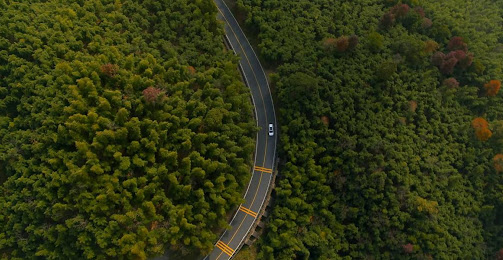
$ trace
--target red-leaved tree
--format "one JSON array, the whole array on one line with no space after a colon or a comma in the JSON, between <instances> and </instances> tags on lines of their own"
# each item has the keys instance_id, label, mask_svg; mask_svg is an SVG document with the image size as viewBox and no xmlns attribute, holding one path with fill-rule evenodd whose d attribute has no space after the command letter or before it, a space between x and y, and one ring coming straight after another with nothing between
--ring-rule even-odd
<instances>
[{"instance_id":1,"label":"red-leaved tree","mask_svg":"<svg viewBox=\"0 0 503 260\"><path fill-rule=\"evenodd\" d=\"M393 26L395 22L395 15L394 15L390 12L386 13L385 13L381 19L381 21L380 22L383 27L388 28Z\"/></svg>"},{"instance_id":2,"label":"red-leaved tree","mask_svg":"<svg viewBox=\"0 0 503 260\"><path fill-rule=\"evenodd\" d=\"M445 56L447 56L443 53L439 51L439 52L434 53L431 58L431 60L432 64L438 67L441 67L444 62Z\"/></svg>"},{"instance_id":3,"label":"red-leaved tree","mask_svg":"<svg viewBox=\"0 0 503 260\"><path fill-rule=\"evenodd\" d=\"M439 69L443 74L448 75L452 74L454 70L454 68L458 62L458 59L454 58L456 57L452 57L448 59L445 59Z\"/></svg>"},{"instance_id":4,"label":"red-leaved tree","mask_svg":"<svg viewBox=\"0 0 503 260\"><path fill-rule=\"evenodd\" d=\"M456 58L458 61L464 59L466 56L466 52L462 50L455 50L450 52L446 55L445 59Z\"/></svg>"},{"instance_id":5,"label":"red-leaved tree","mask_svg":"<svg viewBox=\"0 0 503 260\"><path fill-rule=\"evenodd\" d=\"M467 44L462 41L464 40L460 37L452 37L448 45L448 49L451 51L447 55L441 52L437 52L433 54L431 60L433 65L437 66L442 73L446 75L452 74L454 72L454 68L457 66L462 69L466 69L472 65L473 61L473 54L467 51Z\"/></svg>"},{"instance_id":6,"label":"red-leaved tree","mask_svg":"<svg viewBox=\"0 0 503 260\"><path fill-rule=\"evenodd\" d=\"M399 19L406 17L410 9L409 5L405 4L398 4L392 7L391 7L389 11L382 16L381 21L381 25L387 28L390 27L394 25L396 20Z\"/></svg>"},{"instance_id":7,"label":"red-leaved tree","mask_svg":"<svg viewBox=\"0 0 503 260\"><path fill-rule=\"evenodd\" d=\"M414 249L412 244L411 243L407 243L409 244L402 245L402 247L404 251L404 252L408 254L413 253Z\"/></svg>"},{"instance_id":8,"label":"red-leaved tree","mask_svg":"<svg viewBox=\"0 0 503 260\"><path fill-rule=\"evenodd\" d=\"M419 16L423 18L425 17L425 13L423 8L419 6L416 6L414 9L414 10L418 15L419 13Z\"/></svg>"},{"instance_id":9,"label":"red-leaved tree","mask_svg":"<svg viewBox=\"0 0 503 260\"><path fill-rule=\"evenodd\" d=\"M431 60L433 65L437 66L442 73L446 75L452 74L454 72L454 68L459 64L458 68L465 69L472 65L473 59L473 54L464 52L463 50L456 50L450 52L446 55L441 52L437 52L433 54Z\"/></svg>"},{"instance_id":10,"label":"red-leaved tree","mask_svg":"<svg viewBox=\"0 0 503 260\"><path fill-rule=\"evenodd\" d=\"M455 88L459 87L459 83L456 79L451 77L452 78L448 78L443 81L443 85L447 86L447 87L452 89Z\"/></svg>"},{"instance_id":11,"label":"red-leaved tree","mask_svg":"<svg viewBox=\"0 0 503 260\"><path fill-rule=\"evenodd\" d=\"M467 45L464 41L462 37L456 36L451 38L448 44L448 49L452 51L457 50L462 50L466 52L467 50Z\"/></svg>"},{"instance_id":12,"label":"red-leaved tree","mask_svg":"<svg viewBox=\"0 0 503 260\"><path fill-rule=\"evenodd\" d=\"M423 19L422 17L422 25L421 23L422 28L426 29L430 28L433 24L432 20L428 18L424 17Z\"/></svg>"},{"instance_id":13,"label":"red-leaved tree","mask_svg":"<svg viewBox=\"0 0 503 260\"><path fill-rule=\"evenodd\" d=\"M408 13L410 9L409 5L405 4L397 4L390 9L390 13L394 14L396 18L404 18Z\"/></svg>"},{"instance_id":14,"label":"red-leaved tree","mask_svg":"<svg viewBox=\"0 0 503 260\"><path fill-rule=\"evenodd\" d=\"M111 78L115 77L119 69L117 65L112 64L108 63L101 66L100 69L101 73L102 73L107 76Z\"/></svg>"},{"instance_id":15,"label":"red-leaved tree","mask_svg":"<svg viewBox=\"0 0 503 260\"><path fill-rule=\"evenodd\" d=\"M468 52L464 58L458 62L459 66L463 69L465 69L471 66L473 62L473 54L469 52Z\"/></svg>"},{"instance_id":16,"label":"red-leaved tree","mask_svg":"<svg viewBox=\"0 0 503 260\"><path fill-rule=\"evenodd\" d=\"M147 88L142 91L145 100L150 103L156 103L159 97L162 92L160 89L151 86Z\"/></svg>"}]
</instances>

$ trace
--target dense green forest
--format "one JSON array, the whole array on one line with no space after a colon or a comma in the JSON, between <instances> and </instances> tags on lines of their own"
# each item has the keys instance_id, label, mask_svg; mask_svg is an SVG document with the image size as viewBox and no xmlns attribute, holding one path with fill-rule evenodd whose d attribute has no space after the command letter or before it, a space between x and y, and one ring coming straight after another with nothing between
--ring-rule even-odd
<instances>
[{"instance_id":1,"label":"dense green forest","mask_svg":"<svg viewBox=\"0 0 503 260\"><path fill-rule=\"evenodd\" d=\"M224 49L222 25L216 20L217 9L211 1L164 0L132 1L128 0L26 1L0 0L0 259L145 259L150 256L162 254L166 248L181 254L192 252L208 253L220 229L227 227L226 214L241 201L241 193L249 178L256 129L248 90L241 81L237 68L237 57Z\"/></svg>"},{"instance_id":2,"label":"dense green forest","mask_svg":"<svg viewBox=\"0 0 503 260\"><path fill-rule=\"evenodd\" d=\"M275 194L275 203L265 236L260 241L258 259L503 259L503 98L499 91L503 74L503 0L403 0L238 0L236 11L251 35L256 38L261 57L275 73L270 74L279 107L281 161Z\"/></svg>"}]
</instances>

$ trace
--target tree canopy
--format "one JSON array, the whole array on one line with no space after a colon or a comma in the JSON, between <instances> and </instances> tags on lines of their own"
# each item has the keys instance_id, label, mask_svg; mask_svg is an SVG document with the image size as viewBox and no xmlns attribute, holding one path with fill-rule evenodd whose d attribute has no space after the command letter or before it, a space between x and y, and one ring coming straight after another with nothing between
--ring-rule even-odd
<instances>
[{"instance_id":1,"label":"tree canopy","mask_svg":"<svg viewBox=\"0 0 503 260\"><path fill-rule=\"evenodd\" d=\"M211 1L187 1L183 0L147 1L10 1L0 0L0 259L145 259L150 256L162 254L167 246L181 254L191 251L207 252L212 249L218 230L227 227L226 215L230 209L241 202L241 193L248 180L256 128L253 118L249 92L240 79L234 54L225 50L222 40L223 28L216 18L216 8Z\"/></svg>"},{"instance_id":2,"label":"tree canopy","mask_svg":"<svg viewBox=\"0 0 503 260\"><path fill-rule=\"evenodd\" d=\"M281 165L275 191L276 199L265 237L259 243L259 259L493 259L503 246L503 175L501 171L503 100L499 90L503 72L503 54L502 1L456 0L395 1L391 0L297 0L238 0L238 10L251 34L257 37L259 53L274 72L271 76L279 107ZM350 51L347 41L353 34L358 37L358 44Z\"/></svg>"}]
</instances>

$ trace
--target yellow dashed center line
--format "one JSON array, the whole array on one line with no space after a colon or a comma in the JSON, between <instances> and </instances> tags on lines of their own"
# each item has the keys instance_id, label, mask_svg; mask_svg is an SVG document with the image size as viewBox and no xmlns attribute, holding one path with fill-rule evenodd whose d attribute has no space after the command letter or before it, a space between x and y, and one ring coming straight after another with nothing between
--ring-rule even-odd
<instances>
[{"instance_id":1,"label":"yellow dashed center line","mask_svg":"<svg viewBox=\"0 0 503 260\"><path fill-rule=\"evenodd\" d=\"M257 171L259 171L267 173L272 173L272 169L262 167L258 166L256 166L253 168Z\"/></svg>"},{"instance_id":2,"label":"yellow dashed center line","mask_svg":"<svg viewBox=\"0 0 503 260\"><path fill-rule=\"evenodd\" d=\"M221 241L220 241L215 245L225 253L230 256L234 253L234 250L227 245Z\"/></svg>"},{"instance_id":3,"label":"yellow dashed center line","mask_svg":"<svg viewBox=\"0 0 503 260\"><path fill-rule=\"evenodd\" d=\"M255 218L257 217L257 213L254 212L249 209L242 206L240 206L239 210L240 210L249 215Z\"/></svg>"},{"instance_id":4,"label":"yellow dashed center line","mask_svg":"<svg viewBox=\"0 0 503 260\"><path fill-rule=\"evenodd\" d=\"M240 47L243 52L244 57L250 67L258 88L261 98L263 102L264 111L267 111L262 93L257 77L253 68L247 56L245 51L238 38L227 19L220 9L217 9L229 26L237 41ZM222 241L217 242L217 247L230 256L235 252L229 246L230 251L226 251L219 247L219 245L222 246L222 244L226 246ZM246 218L246 215L242 220L240 224L228 242L231 243L236 235L240 229ZM259 171L268 173L272 173L272 170L264 167L258 167L262 169L256 171ZM263 160L265 161L267 153L267 146L268 138L266 138L265 149ZM259 189L257 188L253 199L250 205L253 205ZM262 173L259 179L258 187L260 187L261 182L262 178ZM217 260L220 259L222 253L220 253L217 258ZM265 118L268 123L267 113L265 113Z\"/></svg>"}]
</instances>

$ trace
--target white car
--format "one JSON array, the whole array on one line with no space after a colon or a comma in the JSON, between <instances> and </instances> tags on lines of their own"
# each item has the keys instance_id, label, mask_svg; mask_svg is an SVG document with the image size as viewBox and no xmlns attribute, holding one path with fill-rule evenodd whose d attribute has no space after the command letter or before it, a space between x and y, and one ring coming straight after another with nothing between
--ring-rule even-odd
<instances>
[{"instance_id":1,"label":"white car","mask_svg":"<svg viewBox=\"0 0 503 260\"><path fill-rule=\"evenodd\" d=\"M269 136L274 136L274 128L273 124L270 123L268 126L268 132Z\"/></svg>"}]
</instances>

